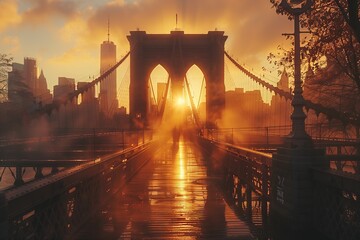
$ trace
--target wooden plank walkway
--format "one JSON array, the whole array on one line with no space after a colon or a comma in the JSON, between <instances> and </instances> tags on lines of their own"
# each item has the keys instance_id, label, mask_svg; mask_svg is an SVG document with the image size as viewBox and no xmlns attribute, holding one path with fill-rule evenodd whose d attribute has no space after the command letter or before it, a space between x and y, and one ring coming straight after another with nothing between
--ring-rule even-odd
<instances>
[{"instance_id":1,"label":"wooden plank walkway","mask_svg":"<svg viewBox=\"0 0 360 240\"><path fill-rule=\"evenodd\" d=\"M255 239L245 222L241 221L226 204L214 178L208 177L206 167L200 151L190 142L181 141L177 144L168 143L163 146L149 163L130 181L119 195L111 203L108 210L104 210L103 214L105 217L101 224L88 230L80 239Z\"/></svg>"}]
</instances>

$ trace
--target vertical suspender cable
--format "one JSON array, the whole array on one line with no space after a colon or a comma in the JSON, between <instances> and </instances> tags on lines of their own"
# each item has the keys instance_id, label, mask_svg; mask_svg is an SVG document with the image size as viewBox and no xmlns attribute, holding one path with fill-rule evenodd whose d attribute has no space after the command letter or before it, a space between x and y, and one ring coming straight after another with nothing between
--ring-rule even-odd
<instances>
[{"instance_id":1,"label":"vertical suspender cable","mask_svg":"<svg viewBox=\"0 0 360 240\"><path fill-rule=\"evenodd\" d=\"M161 105L159 114L160 116L160 124L161 124L163 117L166 103L168 96L170 81L171 79L169 74L166 86L165 93L163 97L163 100Z\"/></svg>"},{"instance_id":2,"label":"vertical suspender cable","mask_svg":"<svg viewBox=\"0 0 360 240\"><path fill-rule=\"evenodd\" d=\"M153 86L151 77L149 78L150 84L150 85L154 99L156 106L157 104L157 100L155 95L154 88Z\"/></svg>"},{"instance_id":3,"label":"vertical suspender cable","mask_svg":"<svg viewBox=\"0 0 360 240\"><path fill-rule=\"evenodd\" d=\"M190 88L186 74L185 73L185 78L186 88L187 86L188 98L189 96L191 106L193 115L195 120L195 122L198 128L201 129L200 121L199 118L197 110L195 107L195 105L193 99L191 95Z\"/></svg>"},{"instance_id":4,"label":"vertical suspender cable","mask_svg":"<svg viewBox=\"0 0 360 240\"><path fill-rule=\"evenodd\" d=\"M204 85L205 77L204 75L202 82L200 90L200 93L197 106L197 109L199 109L202 96L203 89Z\"/></svg>"}]
</instances>

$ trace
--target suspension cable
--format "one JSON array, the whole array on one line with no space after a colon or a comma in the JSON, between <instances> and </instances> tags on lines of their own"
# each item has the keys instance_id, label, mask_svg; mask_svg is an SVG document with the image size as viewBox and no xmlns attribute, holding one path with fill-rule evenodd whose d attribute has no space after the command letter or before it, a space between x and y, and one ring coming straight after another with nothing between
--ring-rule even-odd
<instances>
[{"instance_id":1,"label":"suspension cable","mask_svg":"<svg viewBox=\"0 0 360 240\"><path fill-rule=\"evenodd\" d=\"M344 125L351 124L355 126L360 126L360 119L358 115L351 115L349 116L341 112L340 112L333 108L326 107L322 105L317 103L313 103L312 101L304 99L304 106L306 110L313 109L317 115L321 113L325 115L329 120L334 119L340 120ZM225 51L224 52L225 56L241 71L246 75L256 82L264 87L270 91L272 91L276 94L288 100L292 100L293 96L290 92L286 92L270 84L258 77L253 74L248 70L242 66Z\"/></svg>"},{"instance_id":2,"label":"suspension cable","mask_svg":"<svg viewBox=\"0 0 360 240\"><path fill-rule=\"evenodd\" d=\"M199 109L202 96L203 89L205 80L205 75L202 80L201 88L200 89L200 93L197 106L197 109Z\"/></svg>"},{"instance_id":3,"label":"suspension cable","mask_svg":"<svg viewBox=\"0 0 360 240\"><path fill-rule=\"evenodd\" d=\"M105 79L115 70L125 61L130 54L130 50L122 59L113 66L106 71L97 78L95 79L91 82L78 89L64 97L60 99L55 100L51 103L46 105L35 112L41 114L46 113L50 115L53 110L55 109L59 109L60 106L70 101L70 103L73 99L78 97L78 95L82 94L90 89Z\"/></svg>"},{"instance_id":4,"label":"suspension cable","mask_svg":"<svg viewBox=\"0 0 360 240\"><path fill-rule=\"evenodd\" d=\"M168 79L167 82L164 96L162 96L163 102L162 100L159 113L160 115L160 124L161 124L163 117L165 109L165 106L167 101L169 89L170 83L170 79L171 81L170 75L168 75Z\"/></svg>"},{"instance_id":5,"label":"suspension cable","mask_svg":"<svg viewBox=\"0 0 360 240\"><path fill-rule=\"evenodd\" d=\"M194 101L191 94L190 89L190 88L186 74L185 75L185 81L187 89L189 100L190 98L190 102L192 110L192 111L195 121L196 124L199 129L201 129L201 126L198 113L196 108L195 107Z\"/></svg>"},{"instance_id":6,"label":"suspension cable","mask_svg":"<svg viewBox=\"0 0 360 240\"><path fill-rule=\"evenodd\" d=\"M149 79L151 90L152 96L153 94L155 104L157 105L157 100L155 94L153 85L151 77Z\"/></svg>"}]
</instances>

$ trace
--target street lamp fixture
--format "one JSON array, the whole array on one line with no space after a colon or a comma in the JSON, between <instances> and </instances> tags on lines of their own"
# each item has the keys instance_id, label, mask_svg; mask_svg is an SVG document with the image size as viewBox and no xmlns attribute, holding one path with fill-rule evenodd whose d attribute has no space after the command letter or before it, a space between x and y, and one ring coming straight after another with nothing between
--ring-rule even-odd
<instances>
[{"instance_id":1,"label":"street lamp fixture","mask_svg":"<svg viewBox=\"0 0 360 240\"><path fill-rule=\"evenodd\" d=\"M284 10L293 15L299 15L309 10L313 4L313 0L282 0L280 4L279 4Z\"/></svg>"},{"instance_id":2,"label":"street lamp fixture","mask_svg":"<svg viewBox=\"0 0 360 240\"><path fill-rule=\"evenodd\" d=\"M299 19L300 15L304 13L311 8L314 0L282 0L279 6L294 17L294 49L295 53L294 58L294 96L291 103L293 107L293 113L291 114L292 124L292 130L289 136L290 148L307 148L312 147L312 141L310 136L306 132L305 127L305 123L306 115L303 110L304 102L301 75L301 69L300 46L300 28Z\"/></svg>"}]
</instances>

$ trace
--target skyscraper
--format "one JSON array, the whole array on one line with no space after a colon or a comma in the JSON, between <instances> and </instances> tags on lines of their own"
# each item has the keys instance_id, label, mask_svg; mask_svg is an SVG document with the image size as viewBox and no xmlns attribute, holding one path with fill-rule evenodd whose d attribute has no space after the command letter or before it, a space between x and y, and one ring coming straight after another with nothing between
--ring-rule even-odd
<instances>
[{"instance_id":1,"label":"skyscraper","mask_svg":"<svg viewBox=\"0 0 360 240\"><path fill-rule=\"evenodd\" d=\"M8 100L12 102L21 103L24 99L23 95L29 95L30 97L30 92L28 88L27 84L25 84L24 75L24 65L19 63L12 63L12 71L8 73Z\"/></svg>"},{"instance_id":2,"label":"skyscraper","mask_svg":"<svg viewBox=\"0 0 360 240\"><path fill-rule=\"evenodd\" d=\"M54 88L54 100L57 100L66 98L68 94L73 92L75 89L75 79L71 78L63 77L59 77L58 80L58 85L55 85ZM74 102L72 103L76 105L76 103Z\"/></svg>"},{"instance_id":3,"label":"skyscraper","mask_svg":"<svg viewBox=\"0 0 360 240\"><path fill-rule=\"evenodd\" d=\"M36 60L32 58L24 58L24 77L25 83L29 88L29 89L35 97L37 86L37 67Z\"/></svg>"},{"instance_id":4,"label":"skyscraper","mask_svg":"<svg viewBox=\"0 0 360 240\"><path fill-rule=\"evenodd\" d=\"M117 93L116 78L116 70L100 83L100 107L101 111L105 113L105 115L110 116L112 112L114 112L118 107ZM100 59L100 74L103 74L105 72L116 63L116 45L110 40L109 27L108 28L108 39L101 44Z\"/></svg>"},{"instance_id":5,"label":"skyscraper","mask_svg":"<svg viewBox=\"0 0 360 240\"><path fill-rule=\"evenodd\" d=\"M39 77L37 80L37 87L35 90L35 97L44 104L50 103L52 100L52 96L47 86L47 81L44 75L43 71L42 69Z\"/></svg>"},{"instance_id":6,"label":"skyscraper","mask_svg":"<svg viewBox=\"0 0 360 240\"><path fill-rule=\"evenodd\" d=\"M49 103L52 101L52 96L47 86L47 82L42 70L39 77L37 77L37 64L35 59L31 58L24 58L24 64L14 63L12 65L12 70L8 76L8 97L11 102L23 103L26 102L32 102L35 100L36 102Z\"/></svg>"}]
</instances>

